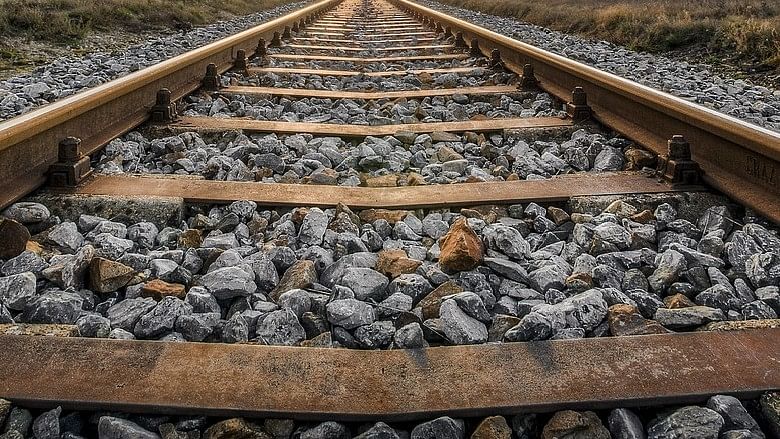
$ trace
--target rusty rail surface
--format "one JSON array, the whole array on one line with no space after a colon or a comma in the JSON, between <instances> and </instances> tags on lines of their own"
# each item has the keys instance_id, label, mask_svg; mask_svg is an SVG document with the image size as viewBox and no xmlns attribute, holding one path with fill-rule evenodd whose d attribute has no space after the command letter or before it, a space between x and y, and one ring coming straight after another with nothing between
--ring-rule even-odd
<instances>
[{"instance_id":1,"label":"rusty rail surface","mask_svg":"<svg viewBox=\"0 0 780 439\"><path fill-rule=\"evenodd\" d=\"M47 168L58 160L58 143L68 136L80 137L82 153L91 154L113 139L132 129L146 120L159 90L166 88L172 92L172 99L177 100L198 88L209 64L216 64L221 73L232 66L238 49L253 54L260 38L270 39L274 33L302 20L317 16L338 4L342 0L322 0L297 11L118 79L59 101L21 116L0 123L0 208L5 207L45 183Z\"/></svg>"},{"instance_id":2,"label":"rusty rail surface","mask_svg":"<svg viewBox=\"0 0 780 439\"><path fill-rule=\"evenodd\" d=\"M706 332L431 348L414 350L367 351L340 349L269 347L264 346L44 337L0 336L0 356L5 364L0 369L0 395L22 405L46 407L61 405L67 409L93 409L182 414L277 416L329 420L408 420L447 414L453 416L474 416L574 409L591 409L699 402L714 394L728 394L748 398L780 387L780 358L776 355L780 328L726 332Z\"/></svg>"},{"instance_id":3,"label":"rusty rail surface","mask_svg":"<svg viewBox=\"0 0 780 439\"><path fill-rule=\"evenodd\" d=\"M390 0L394 4L419 18L431 19L443 28L449 28L452 33L462 32L463 38L469 46L475 38L482 53L491 56L493 50L498 50L504 66L517 73L522 73L525 64L531 64L542 87L564 101L570 101L574 87L583 87L596 119L658 154L665 155L667 151L667 141L675 135L683 135L690 142L694 158L705 172L704 177L707 183L764 215L776 223L780 223L780 134L583 64L516 40L407 0Z\"/></svg>"}]
</instances>

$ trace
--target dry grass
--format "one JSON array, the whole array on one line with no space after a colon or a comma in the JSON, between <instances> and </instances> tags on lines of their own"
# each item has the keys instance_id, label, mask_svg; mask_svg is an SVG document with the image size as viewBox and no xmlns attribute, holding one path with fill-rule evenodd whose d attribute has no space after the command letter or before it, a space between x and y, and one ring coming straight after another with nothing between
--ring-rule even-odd
<instances>
[{"instance_id":1,"label":"dry grass","mask_svg":"<svg viewBox=\"0 0 780 439\"><path fill-rule=\"evenodd\" d=\"M524 21L562 31L606 40L638 50L660 52L683 48L694 48L707 51L711 54L736 60L746 63L759 64L780 68L780 1L776 0L533 0L440 0L445 3L495 15L517 18Z\"/></svg>"},{"instance_id":2,"label":"dry grass","mask_svg":"<svg viewBox=\"0 0 780 439\"><path fill-rule=\"evenodd\" d=\"M179 29L227 18L235 15L251 13L288 3L288 0L91 0L0 0L0 37L26 37L40 41L62 44L76 43L89 33L114 30L135 31L166 28Z\"/></svg>"}]
</instances>

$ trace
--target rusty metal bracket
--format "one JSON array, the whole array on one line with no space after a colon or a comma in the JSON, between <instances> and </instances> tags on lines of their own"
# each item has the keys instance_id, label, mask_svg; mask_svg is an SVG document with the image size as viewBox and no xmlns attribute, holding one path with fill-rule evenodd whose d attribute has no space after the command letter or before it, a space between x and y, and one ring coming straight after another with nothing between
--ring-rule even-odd
<instances>
[{"instance_id":1,"label":"rusty metal bracket","mask_svg":"<svg viewBox=\"0 0 780 439\"><path fill-rule=\"evenodd\" d=\"M81 139L74 137L67 137L59 143L58 155L59 161L50 166L48 174L48 185L55 187L74 187L82 181L92 173L89 156L82 154L80 150Z\"/></svg>"},{"instance_id":2,"label":"rusty metal bracket","mask_svg":"<svg viewBox=\"0 0 780 439\"><path fill-rule=\"evenodd\" d=\"M444 29L444 38L447 39L452 38L453 36L452 30L449 26Z\"/></svg>"},{"instance_id":3,"label":"rusty metal bracket","mask_svg":"<svg viewBox=\"0 0 780 439\"><path fill-rule=\"evenodd\" d=\"M150 110L150 115L152 123L167 123L172 122L176 119L177 113L176 104L172 102L172 94L169 89L163 88L157 92L156 98L156 102Z\"/></svg>"},{"instance_id":4,"label":"rusty metal bracket","mask_svg":"<svg viewBox=\"0 0 780 439\"><path fill-rule=\"evenodd\" d=\"M292 35L291 28L290 26L285 26L282 36L283 41L284 40L288 40L292 39Z\"/></svg>"},{"instance_id":5,"label":"rusty metal bracket","mask_svg":"<svg viewBox=\"0 0 780 439\"><path fill-rule=\"evenodd\" d=\"M260 38L257 46L254 53L254 57L257 58L261 59L265 57L268 53L266 40L264 38Z\"/></svg>"},{"instance_id":6,"label":"rusty metal bracket","mask_svg":"<svg viewBox=\"0 0 780 439\"><path fill-rule=\"evenodd\" d=\"M220 89L221 83L216 64L212 63L207 66L206 73L202 81L202 89L209 91L216 91Z\"/></svg>"},{"instance_id":7,"label":"rusty metal bracket","mask_svg":"<svg viewBox=\"0 0 780 439\"><path fill-rule=\"evenodd\" d=\"M470 55L473 57L481 57L482 53L480 48L478 39L474 38L472 38L471 42L470 51Z\"/></svg>"},{"instance_id":8,"label":"rusty metal bracket","mask_svg":"<svg viewBox=\"0 0 780 439\"><path fill-rule=\"evenodd\" d=\"M292 26L292 32L298 33L300 30L298 22L294 22Z\"/></svg>"},{"instance_id":9,"label":"rusty metal bracket","mask_svg":"<svg viewBox=\"0 0 780 439\"><path fill-rule=\"evenodd\" d=\"M504 64L502 60L500 51L497 49L493 49L491 52L490 66L495 69L502 69L504 68Z\"/></svg>"},{"instance_id":10,"label":"rusty metal bracket","mask_svg":"<svg viewBox=\"0 0 780 439\"><path fill-rule=\"evenodd\" d=\"M518 85L520 89L524 90L528 90L537 88L539 83L538 79L535 77L534 68L532 64L525 64L523 67L522 77Z\"/></svg>"},{"instance_id":11,"label":"rusty metal bracket","mask_svg":"<svg viewBox=\"0 0 780 439\"><path fill-rule=\"evenodd\" d=\"M587 95L582 87L575 87L572 93L572 100L566 105L567 112L574 122L579 123L590 119L592 115L592 110L587 101Z\"/></svg>"},{"instance_id":12,"label":"rusty metal bracket","mask_svg":"<svg viewBox=\"0 0 780 439\"><path fill-rule=\"evenodd\" d=\"M464 38L463 33L464 32L458 31L455 35L455 41L454 43L455 47L460 48L464 48L468 47Z\"/></svg>"},{"instance_id":13,"label":"rusty metal bracket","mask_svg":"<svg viewBox=\"0 0 780 439\"><path fill-rule=\"evenodd\" d=\"M245 50L239 49L236 53L236 57L234 61L233 69L246 75L247 75L248 69L247 59Z\"/></svg>"},{"instance_id":14,"label":"rusty metal bracket","mask_svg":"<svg viewBox=\"0 0 780 439\"><path fill-rule=\"evenodd\" d=\"M269 47L281 47L282 43L281 38L281 34L278 32L274 32L272 39L269 45Z\"/></svg>"},{"instance_id":15,"label":"rusty metal bracket","mask_svg":"<svg viewBox=\"0 0 780 439\"><path fill-rule=\"evenodd\" d=\"M690 145L683 135L674 135L668 142L668 155L659 158L656 174L666 180L674 184L681 184L686 185L699 184L701 180L701 170L698 164L692 160Z\"/></svg>"}]
</instances>

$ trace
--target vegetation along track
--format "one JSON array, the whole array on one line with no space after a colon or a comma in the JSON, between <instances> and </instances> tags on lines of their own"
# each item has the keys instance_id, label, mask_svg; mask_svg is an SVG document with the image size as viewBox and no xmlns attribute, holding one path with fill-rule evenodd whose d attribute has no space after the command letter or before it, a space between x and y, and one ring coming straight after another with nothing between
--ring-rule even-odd
<instances>
[{"instance_id":1,"label":"vegetation along track","mask_svg":"<svg viewBox=\"0 0 780 439\"><path fill-rule=\"evenodd\" d=\"M777 184L780 135L560 57L404 0L325 0L268 23L0 124L0 161L3 251L0 284L0 396L21 406L184 415L285 417L305 420L410 421L443 415L459 417L697 403L719 393L751 398L780 387L777 314L780 310L780 239L771 224L780 222ZM723 396L678 415L713 421L706 428L759 431L748 414L737 424L732 415L738 404ZM412 437L461 437L464 423L441 417L413 430ZM234 419L207 429L206 436L265 437L253 426ZM587 414L572 421L565 413L552 428L593 429L590 438L606 434ZM135 425L104 415L97 428L104 434L139 434ZM733 204L710 187L749 208L744 225L723 204ZM661 417L648 428L657 438L680 425ZM623 429L637 428L633 416L612 412ZM767 420L777 413L777 401L762 404ZM51 418L48 411L34 422L40 432ZM332 437L312 428L300 437ZM530 420L520 417L514 426L516 436Z\"/></svg>"}]
</instances>

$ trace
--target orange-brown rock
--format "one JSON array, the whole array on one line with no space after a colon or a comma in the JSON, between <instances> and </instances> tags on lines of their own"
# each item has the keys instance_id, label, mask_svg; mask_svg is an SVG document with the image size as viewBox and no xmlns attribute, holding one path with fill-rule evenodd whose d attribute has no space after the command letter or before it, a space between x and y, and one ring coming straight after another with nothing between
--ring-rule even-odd
<instances>
[{"instance_id":1,"label":"orange-brown rock","mask_svg":"<svg viewBox=\"0 0 780 439\"><path fill-rule=\"evenodd\" d=\"M187 249L188 248L198 248L202 243L202 234L201 230L197 229L187 229L180 234L178 239L178 243L179 247Z\"/></svg>"},{"instance_id":2,"label":"orange-brown rock","mask_svg":"<svg viewBox=\"0 0 780 439\"><path fill-rule=\"evenodd\" d=\"M426 185L427 183L422 175L413 172L408 175L406 182L407 186L419 186Z\"/></svg>"},{"instance_id":3,"label":"orange-brown rock","mask_svg":"<svg viewBox=\"0 0 780 439\"><path fill-rule=\"evenodd\" d=\"M274 301L278 301L279 297L284 293L293 289L304 289L309 287L318 280L314 262L310 260L303 259L297 261L285 271L276 288L272 291L270 295Z\"/></svg>"},{"instance_id":4,"label":"orange-brown rock","mask_svg":"<svg viewBox=\"0 0 780 439\"><path fill-rule=\"evenodd\" d=\"M441 299L446 296L463 292L463 288L454 282L452 281L447 281L436 288L424 297L416 306L421 309L424 321L425 320L438 317L441 304Z\"/></svg>"},{"instance_id":5,"label":"orange-brown rock","mask_svg":"<svg viewBox=\"0 0 780 439\"><path fill-rule=\"evenodd\" d=\"M292 211L291 213L291 217L290 218L293 223L297 224L301 224L306 216L309 212L309 208L301 207L303 208L298 208Z\"/></svg>"},{"instance_id":6,"label":"orange-brown rock","mask_svg":"<svg viewBox=\"0 0 780 439\"><path fill-rule=\"evenodd\" d=\"M17 256L26 250L27 243L31 236L27 228L23 225L14 220L8 219L0 219L0 258L5 260L13 258Z\"/></svg>"},{"instance_id":7,"label":"orange-brown rock","mask_svg":"<svg viewBox=\"0 0 780 439\"><path fill-rule=\"evenodd\" d=\"M654 213L647 209L646 209L636 214L631 216L630 219L635 222L642 223L647 223L656 219Z\"/></svg>"},{"instance_id":8,"label":"orange-brown rock","mask_svg":"<svg viewBox=\"0 0 780 439\"><path fill-rule=\"evenodd\" d=\"M378 219L383 219L387 221L391 224L395 224L396 222L401 221L410 213L406 210L371 209L366 209L359 213L360 220L365 223L372 223Z\"/></svg>"},{"instance_id":9,"label":"orange-brown rock","mask_svg":"<svg viewBox=\"0 0 780 439\"><path fill-rule=\"evenodd\" d=\"M121 263L98 257L96 257L91 260L89 268L89 285L91 290L100 293L108 293L113 292L127 285L133 276L135 272L132 268Z\"/></svg>"},{"instance_id":10,"label":"orange-brown rock","mask_svg":"<svg viewBox=\"0 0 780 439\"><path fill-rule=\"evenodd\" d=\"M657 160L655 155L639 148L630 147L624 152L626 159L625 170L640 170L645 167L655 168Z\"/></svg>"},{"instance_id":11,"label":"orange-brown rock","mask_svg":"<svg viewBox=\"0 0 780 439\"><path fill-rule=\"evenodd\" d=\"M617 304L609 307L607 316L610 332L615 336L645 335L652 334L661 334L671 332L654 320L646 319L641 315L635 306L626 304Z\"/></svg>"},{"instance_id":12,"label":"orange-brown rock","mask_svg":"<svg viewBox=\"0 0 780 439\"><path fill-rule=\"evenodd\" d=\"M696 306L696 304L684 295L678 293L664 298L663 301L667 308L674 309Z\"/></svg>"},{"instance_id":13,"label":"orange-brown rock","mask_svg":"<svg viewBox=\"0 0 780 439\"><path fill-rule=\"evenodd\" d=\"M492 417L485 418L477 427L471 437L471 439L511 439L512 435L512 431L506 420L503 416L490 416Z\"/></svg>"},{"instance_id":14,"label":"orange-brown rock","mask_svg":"<svg viewBox=\"0 0 780 439\"><path fill-rule=\"evenodd\" d=\"M386 175L371 177L366 177L364 180L364 185L367 187L371 187L375 188L382 187L396 187L398 184L399 175L391 174Z\"/></svg>"},{"instance_id":15,"label":"orange-brown rock","mask_svg":"<svg viewBox=\"0 0 780 439\"><path fill-rule=\"evenodd\" d=\"M560 225L570 220L570 216L567 212L562 209L555 207L549 207L547 211L548 216L557 224L555 225Z\"/></svg>"},{"instance_id":16,"label":"orange-brown rock","mask_svg":"<svg viewBox=\"0 0 780 439\"><path fill-rule=\"evenodd\" d=\"M167 296L173 296L183 300L186 294L184 285L173 283L169 283L159 279L155 279L150 281L143 285L140 292L142 297L150 297L157 301L158 301Z\"/></svg>"},{"instance_id":17,"label":"orange-brown rock","mask_svg":"<svg viewBox=\"0 0 780 439\"><path fill-rule=\"evenodd\" d=\"M400 249L395 249L391 250L386 250L379 252L376 266L376 270L386 275L392 279L404 274L414 273L422 263L421 261L409 258L404 250Z\"/></svg>"},{"instance_id":18,"label":"orange-brown rock","mask_svg":"<svg viewBox=\"0 0 780 439\"><path fill-rule=\"evenodd\" d=\"M473 230L469 227L465 218L459 218L450 228L449 232L439 241L441 252L439 258L439 264L444 271L450 272L454 272L470 270L476 267L481 263L484 251L482 241Z\"/></svg>"}]
</instances>

